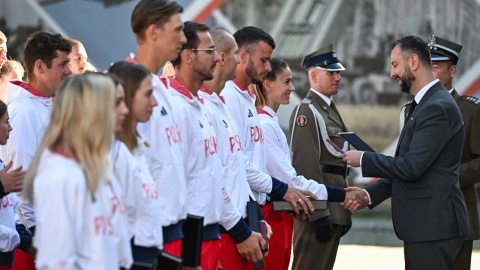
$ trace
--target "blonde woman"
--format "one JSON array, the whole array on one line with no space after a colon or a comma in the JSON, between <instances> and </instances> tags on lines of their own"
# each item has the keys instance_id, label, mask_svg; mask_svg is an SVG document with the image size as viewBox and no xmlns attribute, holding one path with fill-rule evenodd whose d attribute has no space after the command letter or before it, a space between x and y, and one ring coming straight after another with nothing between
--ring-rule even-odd
<instances>
[{"instance_id":1,"label":"blonde woman","mask_svg":"<svg viewBox=\"0 0 480 270\"><path fill-rule=\"evenodd\" d=\"M37 249L36 269L119 269L118 253L112 251L116 250L116 227L112 219L112 192L109 171L109 153L115 122L115 84L111 77L101 74L92 73L87 75L69 77L62 84L56 96L49 125L46 129L44 136L25 179L25 193L28 200L32 202L37 216L37 224L34 242Z\"/></svg>"}]
</instances>

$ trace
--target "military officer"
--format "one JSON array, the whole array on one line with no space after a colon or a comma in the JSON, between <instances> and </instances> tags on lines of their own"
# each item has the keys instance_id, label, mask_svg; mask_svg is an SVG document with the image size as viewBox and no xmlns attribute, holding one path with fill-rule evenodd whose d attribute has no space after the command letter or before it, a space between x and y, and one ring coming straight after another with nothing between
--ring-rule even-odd
<instances>
[{"instance_id":1,"label":"military officer","mask_svg":"<svg viewBox=\"0 0 480 270\"><path fill-rule=\"evenodd\" d=\"M336 133L347 131L347 127L332 100L332 96L337 94L340 80L340 71L346 70L337 57L332 44L328 44L320 49L304 57L302 65L306 68L310 84L310 88L305 99L295 109L290 119L292 162L298 174L317 181L322 184L345 188L348 169L342 158L342 154L327 142L328 138L345 151L349 149L348 143ZM305 221L294 220L293 252L294 256L292 269L333 269L340 238L347 233L351 226L351 213L337 203L328 203L328 210L314 213Z\"/></svg>"},{"instance_id":2,"label":"military officer","mask_svg":"<svg viewBox=\"0 0 480 270\"><path fill-rule=\"evenodd\" d=\"M455 270L471 269L471 257L473 245L473 240L480 240L480 221L477 200L476 183L480 182L480 101L478 98L469 96L460 96L452 84L452 80L456 73L457 69L457 63L463 46L447 40L432 35L429 42L432 64L435 77L439 79L455 100L461 112L464 122L465 134L459 174L459 184L464 197L470 222L469 229L469 233L464 242L461 250L455 262ZM401 125L402 125L411 103L410 101L405 104L401 114Z\"/></svg>"}]
</instances>

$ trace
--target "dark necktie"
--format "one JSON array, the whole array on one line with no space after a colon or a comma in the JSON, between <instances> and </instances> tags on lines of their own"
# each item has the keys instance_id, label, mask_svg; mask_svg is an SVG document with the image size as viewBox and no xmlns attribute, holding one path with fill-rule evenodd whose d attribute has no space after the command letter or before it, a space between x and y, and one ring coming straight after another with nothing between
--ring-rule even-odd
<instances>
[{"instance_id":1,"label":"dark necktie","mask_svg":"<svg viewBox=\"0 0 480 270\"><path fill-rule=\"evenodd\" d=\"M407 117L405 118L405 122L407 122L414 110L417 105L416 101L414 99L409 108L409 109Z\"/></svg>"}]
</instances>

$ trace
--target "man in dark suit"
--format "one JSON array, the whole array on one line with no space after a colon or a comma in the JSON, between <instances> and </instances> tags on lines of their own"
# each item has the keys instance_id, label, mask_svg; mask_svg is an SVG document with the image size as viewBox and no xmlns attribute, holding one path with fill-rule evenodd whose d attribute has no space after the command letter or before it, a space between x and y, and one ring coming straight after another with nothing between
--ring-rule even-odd
<instances>
[{"instance_id":1,"label":"man in dark suit","mask_svg":"<svg viewBox=\"0 0 480 270\"><path fill-rule=\"evenodd\" d=\"M465 134L459 174L459 185L464 196L470 223L469 228L469 233L466 237L455 263L455 270L466 270L471 268L471 258L473 246L473 240L480 240L480 222L478 204L478 197L475 184L480 182L480 101L477 97L464 96L460 96L453 86L452 81L457 71L457 63L463 46L447 40L432 35L429 42L431 56L434 76L439 79L452 96L459 107L464 122ZM404 106L402 113L404 119L412 101L408 101Z\"/></svg>"},{"instance_id":2,"label":"man in dark suit","mask_svg":"<svg viewBox=\"0 0 480 270\"><path fill-rule=\"evenodd\" d=\"M468 217L463 196L460 190L458 179L464 132L462 117L455 101L438 79L434 78L428 45L420 37L408 36L396 41L392 44L390 77L397 79L402 91L411 93L415 97L400 136L394 158L371 152L348 151L342 157L350 166L361 167L363 176L383 178L377 182L367 187L364 196L369 197L369 207L373 208L388 198L392 197L392 213L393 223L397 236L404 241L405 269L454 269L455 260L468 233Z\"/></svg>"},{"instance_id":3,"label":"man in dark suit","mask_svg":"<svg viewBox=\"0 0 480 270\"><path fill-rule=\"evenodd\" d=\"M337 58L332 44L328 44L305 57L302 64L307 70L311 88L302 102L294 111L290 119L292 163L298 174L317 181L322 184L344 188L346 187L346 177L348 170L340 152L327 142L328 138L347 152L348 144L337 132L349 131L331 98L337 93L340 80L340 71L346 70ZM351 226L351 213L343 208L337 203L328 203L328 210L312 213L307 220L295 220L294 224L293 247L293 257L292 270L310 269L329 270L333 269L339 244L341 237L347 233Z\"/></svg>"}]
</instances>

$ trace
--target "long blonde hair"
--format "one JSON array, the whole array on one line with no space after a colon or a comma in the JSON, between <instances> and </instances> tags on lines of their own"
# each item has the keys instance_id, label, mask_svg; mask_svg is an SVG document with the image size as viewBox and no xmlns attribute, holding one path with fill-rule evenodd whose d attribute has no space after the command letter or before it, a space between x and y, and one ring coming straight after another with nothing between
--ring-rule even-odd
<instances>
[{"instance_id":1,"label":"long blonde hair","mask_svg":"<svg viewBox=\"0 0 480 270\"><path fill-rule=\"evenodd\" d=\"M113 79L108 75L97 73L89 73L82 75L74 75L67 78L62 84L56 96L49 124L46 129L40 146L27 173L24 185L25 195L29 201L33 203L33 183L38 170L40 159L45 149L55 150L57 148L61 148L67 156L75 157L76 161L82 166L90 194L95 194L100 179L105 176L108 169L109 157L109 150L115 127L115 85Z\"/></svg>"}]
</instances>

